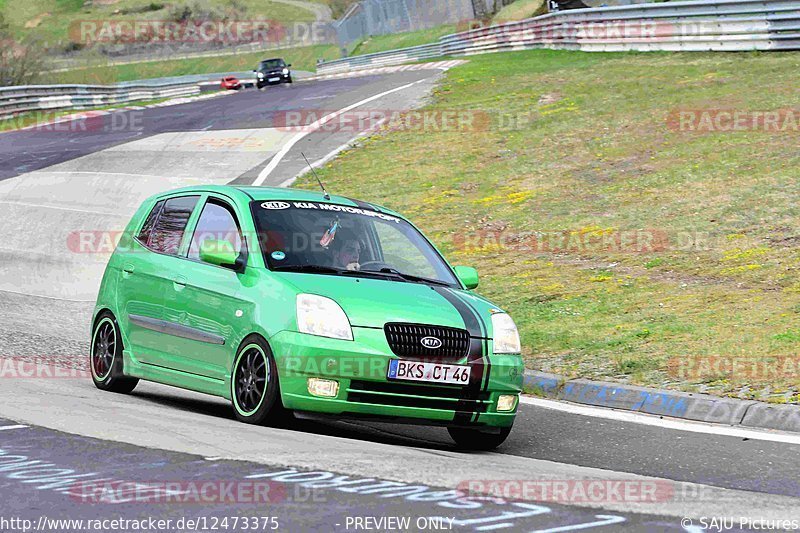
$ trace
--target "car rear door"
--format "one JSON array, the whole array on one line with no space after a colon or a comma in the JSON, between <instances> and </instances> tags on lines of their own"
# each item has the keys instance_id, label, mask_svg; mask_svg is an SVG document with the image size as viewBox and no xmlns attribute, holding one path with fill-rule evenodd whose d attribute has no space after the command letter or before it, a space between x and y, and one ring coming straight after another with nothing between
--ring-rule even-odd
<instances>
[{"instance_id":1,"label":"car rear door","mask_svg":"<svg viewBox=\"0 0 800 533\"><path fill-rule=\"evenodd\" d=\"M118 307L121 311L122 330L127 333L129 348L135 360L142 364L158 366L165 366L167 354L164 330L164 310L165 295L172 289L171 262L180 250L187 224L200 196L192 195L159 200L148 215L129 249L121 252L120 270L118 284Z\"/></svg>"}]
</instances>

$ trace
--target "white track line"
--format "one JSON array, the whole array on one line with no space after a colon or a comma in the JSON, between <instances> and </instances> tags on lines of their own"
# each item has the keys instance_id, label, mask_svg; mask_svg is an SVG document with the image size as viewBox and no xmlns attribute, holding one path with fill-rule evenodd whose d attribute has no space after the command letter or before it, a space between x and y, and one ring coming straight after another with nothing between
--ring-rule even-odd
<instances>
[{"instance_id":1,"label":"white track line","mask_svg":"<svg viewBox=\"0 0 800 533\"><path fill-rule=\"evenodd\" d=\"M10 430L27 428L29 426L23 425L10 425L8 426L0 426L0 431Z\"/></svg>"},{"instance_id":2,"label":"white track line","mask_svg":"<svg viewBox=\"0 0 800 533\"><path fill-rule=\"evenodd\" d=\"M342 144L318 160L311 164L311 168L319 168L338 155L340 152L353 146L356 141L362 137L372 132L368 131L366 132L362 132L356 137ZM279 184L278 187L283 188L291 186L296 180L308 173L310 170L307 166L303 171ZM386 120L385 118L377 122L373 128L376 129L380 127Z\"/></svg>"},{"instance_id":3,"label":"white track line","mask_svg":"<svg viewBox=\"0 0 800 533\"><path fill-rule=\"evenodd\" d=\"M272 159L267 165L259 174L252 184L255 186L261 186L267 178L277 166L293 146L308 134L317 129L329 121L346 112L387 95L407 88L427 80L423 79L378 94L353 104L321 118L293 136Z\"/></svg>"},{"instance_id":4,"label":"white track line","mask_svg":"<svg viewBox=\"0 0 800 533\"><path fill-rule=\"evenodd\" d=\"M529 405L574 414L651 426L667 429L715 435L800 445L800 435L786 433L752 429L667 418L662 418L655 415L644 414L598 407L587 406L526 396L521 396L520 402Z\"/></svg>"},{"instance_id":5,"label":"white track line","mask_svg":"<svg viewBox=\"0 0 800 533\"><path fill-rule=\"evenodd\" d=\"M108 216L119 216L118 214L110 212L98 211L52 205L37 204L33 203L16 201L0 200L0 204L14 205L28 207L52 209L59 210L89 214L103 215Z\"/></svg>"}]
</instances>

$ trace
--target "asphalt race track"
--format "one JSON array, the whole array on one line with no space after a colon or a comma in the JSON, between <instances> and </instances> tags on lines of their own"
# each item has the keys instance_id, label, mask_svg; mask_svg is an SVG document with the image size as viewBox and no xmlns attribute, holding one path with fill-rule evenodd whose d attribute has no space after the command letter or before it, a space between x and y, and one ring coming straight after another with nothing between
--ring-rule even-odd
<instances>
[{"instance_id":1,"label":"asphalt race track","mask_svg":"<svg viewBox=\"0 0 800 533\"><path fill-rule=\"evenodd\" d=\"M230 182L281 185L305 168L301 152L316 163L361 133L353 130L322 130L304 135L279 127L286 111L303 111L306 122L386 92L365 107L384 110L405 109L422 103L440 76L438 69L302 83L234 94L179 105L112 113L86 123L0 134L0 272L0 503L0 531L80 531L80 525L51 522L60 519L173 520L157 530L202 531L221 521L255 517L260 523L248 530L310 531L702 531L701 519L736 518L731 531L740 529L739 517L787 520L800 511L800 438L753 430L725 435L709 424L684 424L679 430L660 427L649 419L621 420L598 408L575 413L543 400L522 404L512 436L494 453L457 452L444 429L360 422L298 420L284 428L253 427L236 422L225 400L142 382L129 397L97 391L84 371L88 350L89 320L99 279L111 249L84 236L119 232L144 197L180 185ZM516 482L535 482L547 487L566 486L569 491L541 499L532 492L512 491L503 496L456 495L455 488L484 485L488 479L513 488ZM594 484L654 489L651 499L609 493L598 500L579 495ZM198 502L191 493L199 482L243 490L235 499ZM44 362L64 371L32 377L13 374L15 361Z\"/></svg>"}]
</instances>

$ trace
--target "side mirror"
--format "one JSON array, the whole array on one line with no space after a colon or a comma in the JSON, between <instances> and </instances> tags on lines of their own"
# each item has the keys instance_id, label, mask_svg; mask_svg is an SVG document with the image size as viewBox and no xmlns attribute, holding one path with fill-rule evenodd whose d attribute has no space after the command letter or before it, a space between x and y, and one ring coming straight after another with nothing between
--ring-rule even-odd
<instances>
[{"instance_id":1,"label":"side mirror","mask_svg":"<svg viewBox=\"0 0 800 533\"><path fill-rule=\"evenodd\" d=\"M240 254L233 249L233 245L228 241L224 240L206 239L200 243L199 257L201 261L238 271L241 271L244 266L244 261L240 260Z\"/></svg>"},{"instance_id":2,"label":"side mirror","mask_svg":"<svg viewBox=\"0 0 800 533\"><path fill-rule=\"evenodd\" d=\"M476 288L479 284L479 279L477 270L474 268L466 266L456 266L454 269L457 276L464 286L469 290Z\"/></svg>"},{"instance_id":3,"label":"side mirror","mask_svg":"<svg viewBox=\"0 0 800 533\"><path fill-rule=\"evenodd\" d=\"M251 71L254 73L258 72L254 69Z\"/></svg>"},{"instance_id":4,"label":"side mirror","mask_svg":"<svg viewBox=\"0 0 800 533\"><path fill-rule=\"evenodd\" d=\"M291 67L293 65L291 63L286 65L287 67Z\"/></svg>"}]
</instances>

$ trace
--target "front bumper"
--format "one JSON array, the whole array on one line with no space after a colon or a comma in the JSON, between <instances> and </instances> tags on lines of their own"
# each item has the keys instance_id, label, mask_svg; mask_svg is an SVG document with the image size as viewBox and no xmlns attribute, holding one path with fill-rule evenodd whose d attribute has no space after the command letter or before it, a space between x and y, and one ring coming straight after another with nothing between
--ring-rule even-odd
<instances>
[{"instance_id":1,"label":"front bumper","mask_svg":"<svg viewBox=\"0 0 800 533\"><path fill-rule=\"evenodd\" d=\"M513 424L517 407L513 411L497 412L497 398L503 394L517 394L521 392L524 368L521 358L517 355L489 355L489 380L482 379L480 389L471 393L462 387L387 380L389 360L396 358L389 347L382 329L353 327L354 341L332 339L286 331L279 333L270 339L278 371L283 405L291 410L339 415L343 418L360 417L419 423L425 425L509 427ZM337 397L327 398L314 396L309 393L307 381L311 376L339 381ZM481 365L472 363L473 373L482 371ZM447 362L454 364L468 364L465 359Z\"/></svg>"},{"instance_id":2,"label":"front bumper","mask_svg":"<svg viewBox=\"0 0 800 533\"><path fill-rule=\"evenodd\" d=\"M291 77L291 73L289 74L284 74L280 73L278 74L274 74L268 75L262 78L257 78L256 83L259 88L268 85L276 85L282 83L288 82Z\"/></svg>"}]
</instances>

